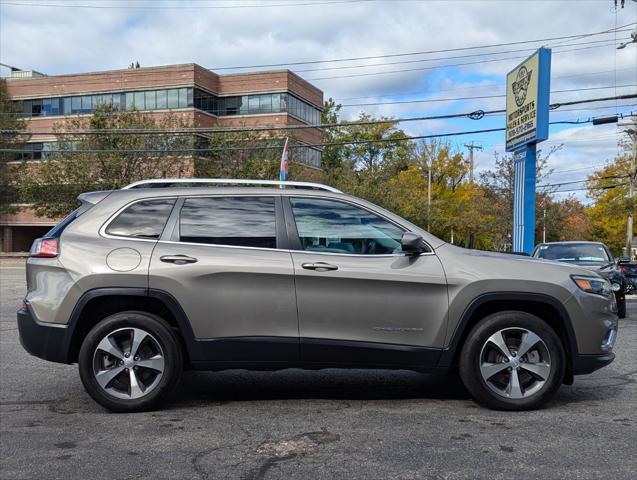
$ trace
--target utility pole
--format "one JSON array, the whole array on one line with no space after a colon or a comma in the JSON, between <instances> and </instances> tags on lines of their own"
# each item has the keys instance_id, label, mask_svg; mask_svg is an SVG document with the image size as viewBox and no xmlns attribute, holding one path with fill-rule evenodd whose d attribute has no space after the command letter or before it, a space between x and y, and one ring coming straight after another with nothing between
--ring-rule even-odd
<instances>
[{"instance_id":1,"label":"utility pole","mask_svg":"<svg viewBox=\"0 0 637 480\"><path fill-rule=\"evenodd\" d=\"M470 181L473 182L474 178L474 149L480 150L484 150L482 146L474 145L474 141L472 141L471 144L465 144L464 146L469 149L470 171Z\"/></svg>"},{"instance_id":2,"label":"utility pole","mask_svg":"<svg viewBox=\"0 0 637 480\"><path fill-rule=\"evenodd\" d=\"M633 221L632 210L632 199L634 195L635 185L635 181L637 173L635 169L637 158L637 130L633 128L624 129L624 133L628 134L634 145L634 152L630 160L630 169L628 177L629 179L629 191L628 193L629 203L631 210L628 215L627 222L626 240L625 251L626 256L631 260L632 256ZM623 126L621 123L617 126Z\"/></svg>"},{"instance_id":3,"label":"utility pole","mask_svg":"<svg viewBox=\"0 0 637 480\"><path fill-rule=\"evenodd\" d=\"M428 194L427 217L427 231L430 232L430 227L431 205L431 192L432 170L432 162L430 158L430 161L428 165Z\"/></svg>"},{"instance_id":4,"label":"utility pole","mask_svg":"<svg viewBox=\"0 0 637 480\"><path fill-rule=\"evenodd\" d=\"M542 242L545 243L546 243L546 196L543 200L543 238Z\"/></svg>"},{"instance_id":5,"label":"utility pole","mask_svg":"<svg viewBox=\"0 0 637 480\"><path fill-rule=\"evenodd\" d=\"M637 154L637 138L633 140L635 153L631 157L629 177L629 195L628 193L630 209L632 209L632 199L634 194L635 174L636 176L635 165ZM632 211L630 211L628 216L627 223L626 253L626 255L630 260L632 256L633 221ZM626 131L632 136L637 133L634 129Z\"/></svg>"}]
</instances>

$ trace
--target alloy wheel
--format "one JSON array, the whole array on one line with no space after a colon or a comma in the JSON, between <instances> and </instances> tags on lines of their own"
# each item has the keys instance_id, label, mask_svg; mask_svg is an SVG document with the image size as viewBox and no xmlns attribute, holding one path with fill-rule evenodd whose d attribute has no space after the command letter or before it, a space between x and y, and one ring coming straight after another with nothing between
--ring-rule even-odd
<instances>
[{"instance_id":1,"label":"alloy wheel","mask_svg":"<svg viewBox=\"0 0 637 480\"><path fill-rule=\"evenodd\" d=\"M93 358L93 375L100 387L107 393L116 398L129 400L138 399L147 395L158 385L162 378L165 366L164 354L158 341L149 333L141 329L131 327L118 329L106 335L98 344L94 351Z\"/></svg>"},{"instance_id":2,"label":"alloy wheel","mask_svg":"<svg viewBox=\"0 0 637 480\"><path fill-rule=\"evenodd\" d=\"M535 333L525 328L507 328L498 331L489 337L483 345L480 356L480 372L484 381L491 391L503 397L511 399L522 399L527 398L538 392L545 384L551 372L551 358L547 347L543 340Z\"/></svg>"}]
</instances>

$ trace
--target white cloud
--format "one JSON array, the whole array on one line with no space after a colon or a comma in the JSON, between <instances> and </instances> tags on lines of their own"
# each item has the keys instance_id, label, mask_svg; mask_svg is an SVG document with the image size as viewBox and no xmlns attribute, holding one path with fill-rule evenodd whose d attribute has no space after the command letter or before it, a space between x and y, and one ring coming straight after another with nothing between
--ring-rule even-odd
<instances>
[{"instance_id":1,"label":"white cloud","mask_svg":"<svg viewBox=\"0 0 637 480\"><path fill-rule=\"evenodd\" d=\"M34 5L24 6L0 5L0 62L53 74L123 68L137 59L143 66L195 62L207 67L278 63L416 52L562 36L600 31L637 21L637 4L626 1L626 8L613 12L609 1L414 1L395 0L295 7L216 9L94 9L38 7ZM416 97L456 97L501 94L505 74L518 60L485 62L452 69L427 70L315 81L327 97L342 98L374 95L368 99L343 102L350 103L381 101L386 94L423 92ZM557 51L569 48L556 45L552 64L553 89L583 88L608 85L637 83L636 44L619 51L613 45L562 54ZM562 140L571 142L554 158L560 168L584 166L615 156L616 148L613 138L578 141L590 135L589 139L612 127L576 127L552 135L551 141ZM504 101L498 98L440 104L380 105L361 108L375 115L414 116L435 112L502 108ZM387 71L432 66L436 61L351 69L308 72L300 74L308 79L378 71ZM167 0L163 2L130 1L125 2L82 0L81 4L103 5L192 6L247 5L239 1L200 2ZM408 132L414 134L457 130L458 122L441 122L403 125ZM485 150L476 155L478 169L492 165L494 147L503 152L497 136L484 137ZM614 92L613 90L556 94L554 100L574 100ZM375 64L422 58L416 55L366 61ZM555 115L560 119L612 112L604 110ZM437 63L459 63L481 61L480 56ZM339 63L294 67L299 70L324 66L349 65ZM359 108L344 109L345 118L354 118ZM514 45L491 50L511 50L538 45ZM547 42L550 45L575 43L566 40ZM578 40L582 42L614 37L606 36ZM522 52L502 56L527 56ZM258 0L250 0L250 4L265 3ZM451 52L450 56L472 52Z\"/></svg>"}]
</instances>

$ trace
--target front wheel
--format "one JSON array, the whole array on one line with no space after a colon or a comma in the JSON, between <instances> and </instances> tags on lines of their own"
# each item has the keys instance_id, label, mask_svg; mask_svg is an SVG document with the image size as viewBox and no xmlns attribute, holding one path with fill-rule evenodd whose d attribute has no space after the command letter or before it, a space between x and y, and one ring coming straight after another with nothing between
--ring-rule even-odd
<instances>
[{"instance_id":1,"label":"front wheel","mask_svg":"<svg viewBox=\"0 0 637 480\"><path fill-rule=\"evenodd\" d=\"M625 296L621 296L624 298L616 299L617 306L617 310L618 318L623 319L626 317L626 301Z\"/></svg>"},{"instance_id":2,"label":"front wheel","mask_svg":"<svg viewBox=\"0 0 637 480\"><path fill-rule=\"evenodd\" d=\"M541 319L526 312L514 311L504 311L487 316L476 325L469 334L462 349L460 361L460 374L466 388L478 402L490 408L505 410L528 410L538 408L547 402L555 395L563 380L565 372L565 358L564 349L555 331Z\"/></svg>"},{"instance_id":3,"label":"front wheel","mask_svg":"<svg viewBox=\"0 0 637 480\"><path fill-rule=\"evenodd\" d=\"M157 316L146 312L127 311L112 315L99 322L88 334L82 344L78 360L80 376L86 390L95 401L110 410L118 412L131 412L148 410L154 407L170 393L174 390L179 381L183 367L183 360L178 338L164 320Z\"/></svg>"}]
</instances>

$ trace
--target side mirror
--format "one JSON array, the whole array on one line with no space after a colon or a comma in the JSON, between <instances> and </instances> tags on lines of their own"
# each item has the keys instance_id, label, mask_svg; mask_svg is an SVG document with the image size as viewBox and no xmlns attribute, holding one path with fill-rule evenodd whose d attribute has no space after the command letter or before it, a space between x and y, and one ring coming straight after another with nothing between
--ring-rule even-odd
<instances>
[{"instance_id":1,"label":"side mirror","mask_svg":"<svg viewBox=\"0 0 637 480\"><path fill-rule=\"evenodd\" d=\"M406 232L402 234L401 243L402 252L409 256L419 255L429 251L429 247L421 236L417 234L410 232Z\"/></svg>"}]
</instances>

